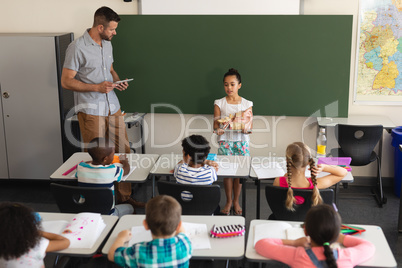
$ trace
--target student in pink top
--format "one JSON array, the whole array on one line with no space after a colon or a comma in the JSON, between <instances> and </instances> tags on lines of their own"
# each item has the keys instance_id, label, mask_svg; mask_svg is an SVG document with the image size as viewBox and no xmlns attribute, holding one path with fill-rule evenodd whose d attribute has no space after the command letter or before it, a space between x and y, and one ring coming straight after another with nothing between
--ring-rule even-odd
<instances>
[{"instance_id":1,"label":"student in pink top","mask_svg":"<svg viewBox=\"0 0 402 268\"><path fill-rule=\"evenodd\" d=\"M288 191L286 203L287 209L294 210L294 204L300 204L304 203L304 199L299 196L293 196L293 192L292 188L299 189L313 189L312 199L312 203L314 206L323 202L318 189L322 189L327 188L339 182L346 176L347 172L344 168L336 166L321 164L316 166L309 149L303 142L295 142L287 146L286 152L287 172L284 177L278 177L273 181L273 186L288 187ZM311 174L311 178L307 178L305 175L307 165L310 165ZM321 172L325 172L329 173L328 175L317 179L316 176Z\"/></svg>"},{"instance_id":2,"label":"student in pink top","mask_svg":"<svg viewBox=\"0 0 402 268\"><path fill-rule=\"evenodd\" d=\"M354 236L340 234L341 224L341 218L331 205L322 204L311 208L307 213L304 226L304 231L307 236L294 240L268 238L259 240L254 247L257 253L265 257L282 262L292 267L352 267L368 260L374 255L375 249L374 245L370 242ZM333 249L329 246L336 241L345 247L343 248Z\"/></svg>"}]
</instances>

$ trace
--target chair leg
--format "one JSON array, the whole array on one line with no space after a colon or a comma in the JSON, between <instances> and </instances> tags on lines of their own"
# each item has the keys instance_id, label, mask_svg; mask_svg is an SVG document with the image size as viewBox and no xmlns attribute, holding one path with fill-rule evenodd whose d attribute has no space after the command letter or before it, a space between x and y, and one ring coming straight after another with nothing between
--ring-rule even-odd
<instances>
[{"instance_id":1,"label":"chair leg","mask_svg":"<svg viewBox=\"0 0 402 268\"><path fill-rule=\"evenodd\" d=\"M382 180L381 171L381 164L380 159L377 155L377 168L378 166L377 173L378 171L377 177L378 181L377 182L377 189L372 189L372 191L374 195L379 206L379 207L383 207L383 205L387 203L387 199L384 195L383 190Z\"/></svg>"}]
</instances>

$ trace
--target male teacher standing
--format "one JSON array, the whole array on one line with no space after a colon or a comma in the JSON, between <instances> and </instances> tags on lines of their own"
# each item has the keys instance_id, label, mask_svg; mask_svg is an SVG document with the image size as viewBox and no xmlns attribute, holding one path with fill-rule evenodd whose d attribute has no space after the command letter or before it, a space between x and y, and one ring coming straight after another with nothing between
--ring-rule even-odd
<instances>
[{"instance_id":1,"label":"male teacher standing","mask_svg":"<svg viewBox=\"0 0 402 268\"><path fill-rule=\"evenodd\" d=\"M121 80L113 67L113 54L111 40L116 33L116 29L121 18L111 9L105 6L98 9L95 13L93 27L85 31L83 35L71 43L68 47L62 74L61 83L63 88L74 91L75 106L80 128L82 140L87 148L89 143L93 138L100 137L105 137L111 139L115 144L116 152L125 153L129 153L130 149L125 126L124 119L121 112L119 101L114 91L114 88L121 91L125 90L128 86L127 82L116 84L114 82ZM131 183L116 183L117 193L117 198L119 203L129 203L136 207L142 207L143 203L135 201L131 198Z\"/></svg>"}]
</instances>

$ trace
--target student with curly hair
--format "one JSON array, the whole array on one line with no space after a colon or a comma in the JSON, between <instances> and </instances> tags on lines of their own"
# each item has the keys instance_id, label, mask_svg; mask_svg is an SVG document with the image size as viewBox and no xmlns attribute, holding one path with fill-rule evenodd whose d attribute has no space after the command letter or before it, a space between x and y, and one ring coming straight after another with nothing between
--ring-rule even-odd
<instances>
[{"instance_id":1,"label":"student with curly hair","mask_svg":"<svg viewBox=\"0 0 402 268\"><path fill-rule=\"evenodd\" d=\"M313 189L312 200L313 206L322 203L322 199L319 192L319 189L327 188L339 182L346 176L347 172L344 168L325 164L315 165L315 162L311 155L309 148L303 142L295 142L287 146L286 152L287 172L286 176L279 177L274 180L273 185L276 186L287 187L288 189L286 204L287 210L294 210L294 205L300 204L304 203L304 199L299 196L293 196L293 192L292 188L299 189ZM310 165L311 177L307 178L305 175L307 165ZM316 176L321 172L326 172L330 174L317 179Z\"/></svg>"},{"instance_id":2,"label":"student with curly hair","mask_svg":"<svg viewBox=\"0 0 402 268\"><path fill-rule=\"evenodd\" d=\"M177 164L174 170L174 176L176 179L177 183L186 184L206 185L210 185L217 180L218 163L206 159L210 151L210 147L208 142L202 135L192 135L182 140L183 156L183 160ZM183 200L191 200L193 195L185 190L182 194Z\"/></svg>"},{"instance_id":3,"label":"student with curly hair","mask_svg":"<svg viewBox=\"0 0 402 268\"><path fill-rule=\"evenodd\" d=\"M37 217L32 209L23 205L18 203L5 202L0 204L0 231L1 235L0 244L0 267L44 267L43 260L47 252L62 250L66 248L70 245L70 241L65 237L55 234L42 231L40 221Z\"/></svg>"},{"instance_id":4,"label":"student with curly hair","mask_svg":"<svg viewBox=\"0 0 402 268\"><path fill-rule=\"evenodd\" d=\"M295 240L268 238L259 240L255 245L255 250L262 256L282 262L292 267L327 267L331 268L342 267L353 267L368 260L374 255L375 249L374 245L370 242L354 236L340 234L341 224L341 219L339 215L332 206L324 204L310 208L305 218L304 229L306 236ZM332 249L331 244L335 242L341 244L345 248Z\"/></svg>"}]
</instances>

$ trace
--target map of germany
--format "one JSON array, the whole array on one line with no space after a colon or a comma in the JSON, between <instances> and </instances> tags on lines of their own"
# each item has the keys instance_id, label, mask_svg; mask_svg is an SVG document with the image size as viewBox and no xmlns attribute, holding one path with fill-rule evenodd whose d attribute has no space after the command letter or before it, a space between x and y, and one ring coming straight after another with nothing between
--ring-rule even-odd
<instances>
[{"instance_id":1,"label":"map of germany","mask_svg":"<svg viewBox=\"0 0 402 268\"><path fill-rule=\"evenodd\" d=\"M388 99L391 101L401 101L402 95L402 0L362 0L360 14L360 35L358 57L356 93L356 98L363 96L395 96L400 98ZM361 98L364 100L370 100L366 98Z\"/></svg>"}]
</instances>

